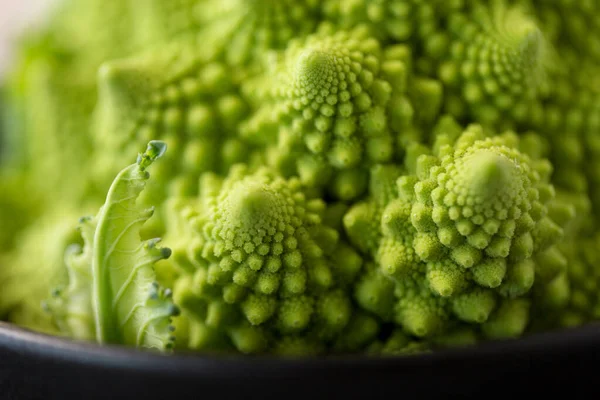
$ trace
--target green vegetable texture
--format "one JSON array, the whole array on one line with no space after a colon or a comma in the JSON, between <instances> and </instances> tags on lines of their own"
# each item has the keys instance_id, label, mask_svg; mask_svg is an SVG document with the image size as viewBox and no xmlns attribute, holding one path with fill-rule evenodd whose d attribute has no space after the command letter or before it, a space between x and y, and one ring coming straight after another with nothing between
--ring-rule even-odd
<instances>
[{"instance_id":1,"label":"green vegetable texture","mask_svg":"<svg viewBox=\"0 0 600 400\"><path fill-rule=\"evenodd\" d=\"M243 352L254 352L270 349L278 352L315 351L326 344L338 342L346 336L364 335L363 341L372 338L374 321L357 330L347 331L352 319L360 315L354 308L349 290L363 262L357 252L341 239L339 232L325 223L328 211L322 199L308 197L297 178L287 180L262 167L251 173L245 165L235 165L224 180L210 172L200 177L199 199L189 200L172 198L172 213L183 214L182 228L169 230L175 234L170 242L177 244L172 267L181 271L174 288L175 300L191 317L224 337L229 337L234 347ZM195 346L203 347L199 340Z\"/></svg>"},{"instance_id":2,"label":"green vegetable texture","mask_svg":"<svg viewBox=\"0 0 600 400\"><path fill-rule=\"evenodd\" d=\"M26 34L19 43L17 58L1 85L0 224L0 318L20 326L65 338L173 352L308 356L355 353L373 356L418 354L578 326L600 320L600 164L600 8L594 1L554 0L62 0L43 26Z\"/></svg>"}]
</instances>

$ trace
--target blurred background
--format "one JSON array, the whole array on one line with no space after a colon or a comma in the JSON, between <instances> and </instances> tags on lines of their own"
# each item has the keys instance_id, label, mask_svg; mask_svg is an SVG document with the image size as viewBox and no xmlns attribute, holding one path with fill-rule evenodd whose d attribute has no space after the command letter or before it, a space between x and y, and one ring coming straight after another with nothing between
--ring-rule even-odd
<instances>
[{"instance_id":1,"label":"blurred background","mask_svg":"<svg viewBox=\"0 0 600 400\"><path fill-rule=\"evenodd\" d=\"M10 63L11 51L14 41L18 38L21 33L32 27L43 18L44 14L55 4L57 0L0 0L0 74L3 73Z\"/></svg>"}]
</instances>

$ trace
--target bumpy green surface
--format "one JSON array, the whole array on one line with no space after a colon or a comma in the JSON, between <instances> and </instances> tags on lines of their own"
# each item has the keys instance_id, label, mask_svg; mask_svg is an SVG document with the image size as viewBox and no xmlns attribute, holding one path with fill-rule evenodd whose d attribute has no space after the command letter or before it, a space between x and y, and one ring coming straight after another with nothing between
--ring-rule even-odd
<instances>
[{"instance_id":1,"label":"bumpy green surface","mask_svg":"<svg viewBox=\"0 0 600 400\"><path fill-rule=\"evenodd\" d=\"M549 183L550 165L544 160L532 159L518 150L518 138L511 133L486 139L480 128L472 127L459 137L454 145L440 145L436 159L427 155L419 157L416 167L418 180L414 185L415 200L410 213L411 222L418 232L415 239L414 248L420 259L429 262L445 261L454 264L460 271L471 270L473 281L481 286L495 288L508 297L517 296L527 291L533 283L534 258L537 253L545 250L563 236L563 230L549 217L546 203L554 199L554 189ZM460 278L452 276L456 283L443 282L438 293L447 292L452 293L454 285L461 286ZM399 183L404 188L412 184L410 177L403 177ZM430 276L436 276L439 268L434 266Z\"/></svg>"},{"instance_id":2,"label":"bumpy green surface","mask_svg":"<svg viewBox=\"0 0 600 400\"><path fill-rule=\"evenodd\" d=\"M407 333L419 336L433 336L445 333L452 320L481 325L481 332L488 337L520 336L525 330L529 313L529 300L523 299L530 291L536 278L543 282L556 278L565 269L561 262L564 258L554 244L565 235L563 230L551 217L556 214L563 225L576 214L573 206L555 199L554 188L548 183L550 170L548 162L523 152L537 147L537 137L532 136L520 143L519 138L511 132L496 136L489 136L477 125L471 126L458 136L455 123L445 118L437 128L432 154L420 154L419 145L411 150L413 162L407 164L408 173L403 173L396 166L381 166L374 170L371 179L371 199L352 207L344 218L346 230L353 243L372 255L376 263L375 268L364 276L357 287L357 299L360 305L388 320L392 320L401 325Z\"/></svg>"},{"instance_id":3,"label":"bumpy green surface","mask_svg":"<svg viewBox=\"0 0 600 400\"><path fill-rule=\"evenodd\" d=\"M339 238L339 232L324 223L327 205L321 200L308 197L298 179L284 180L263 167L252 173L242 164L231 169L225 180L209 173L201 176L200 197L186 202L174 201L171 209L183 220L171 239L176 246L173 260L181 275L175 284L175 299L190 316L229 340L236 349L249 353L268 351L295 353L295 348L313 351L340 340L346 335L354 337L366 334L366 339L375 333L372 322L348 332L344 330L352 324L354 306L347 292L362 266L362 260L356 252ZM196 343L199 348L208 344Z\"/></svg>"},{"instance_id":4,"label":"bumpy green surface","mask_svg":"<svg viewBox=\"0 0 600 400\"><path fill-rule=\"evenodd\" d=\"M448 93L445 106L446 110L457 117L472 118L482 123L501 125L509 125L532 119L539 118L541 105L538 99L547 82L546 70L550 62L548 45L532 14L518 6L512 7L501 1L492 1L487 4L477 5L467 12L453 14L447 21L447 31L438 33L427 39L427 53L434 61L435 73L447 88ZM510 122L506 123L507 115Z\"/></svg>"},{"instance_id":5,"label":"bumpy green surface","mask_svg":"<svg viewBox=\"0 0 600 400\"><path fill-rule=\"evenodd\" d=\"M304 39L291 42L274 69L275 82L266 82L264 77L248 85L245 92L252 92L260 106L257 111L242 127L241 134L251 140L269 145L267 162L276 167L285 175L299 175L306 184L319 186L330 184L334 197L347 200L356 198L365 188L365 166L393 160L396 156L396 136L409 128L413 110L405 94L407 83L406 48L390 47L385 51L364 26L348 31L337 31L333 25L322 25L317 33Z\"/></svg>"},{"instance_id":6,"label":"bumpy green surface","mask_svg":"<svg viewBox=\"0 0 600 400\"><path fill-rule=\"evenodd\" d=\"M309 355L336 352L364 352L375 356L412 354L585 324L600 318L598 230L600 199L600 6L594 0L101 0L64 0L42 28L23 37L14 66L2 84L2 152L0 160L0 316L22 326L67 337L163 349ZM165 145L169 148L148 178L145 169ZM150 142L148 150L133 166L131 157ZM158 237L172 252L158 246Z\"/></svg>"}]
</instances>

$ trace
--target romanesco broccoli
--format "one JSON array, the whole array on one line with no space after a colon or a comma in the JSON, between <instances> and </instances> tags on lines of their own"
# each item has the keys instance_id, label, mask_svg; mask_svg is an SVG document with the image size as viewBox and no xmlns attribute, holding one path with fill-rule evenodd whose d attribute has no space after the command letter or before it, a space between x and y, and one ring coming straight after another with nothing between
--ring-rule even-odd
<instances>
[{"instance_id":1,"label":"romanesco broccoli","mask_svg":"<svg viewBox=\"0 0 600 400\"><path fill-rule=\"evenodd\" d=\"M600 210L600 27L599 6L593 0L263 0L63 0L45 25L23 37L16 62L2 84L0 240L0 317L24 327L70 338L164 350L302 355L360 352L373 356L413 354L582 325L600 318L599 214ZM130 157L148 145L133 165ZM150 179L146 170L159 155Z\"/></svg>"},{"instance_id":2,"label":"romanesco broccoli","mask_svg":"<svg viewBox=\"0 0 600 400\"><path fill-rule=\"evenodd\" d=\"M224 179L212 173L201 175L198 199L171 199L171 212L180 213L179 217L172 216L169 220L183 220L178 228L167 229L175 235L171 240L174 244L173 267L180 271L174 289L175 300L190 316L229 339L233 346L243 352L254 352L272 349L279 352L292 351L291 343L304 349L317 348L338 338L351 321L354 307L347 290L362 267L362 259L350 246L340 239L340 232L324 224L326 205L320 198L310 198L297 178L287 180L264 168L252 171L242 164L233 167Z\"/></svg>"}]
</instances>

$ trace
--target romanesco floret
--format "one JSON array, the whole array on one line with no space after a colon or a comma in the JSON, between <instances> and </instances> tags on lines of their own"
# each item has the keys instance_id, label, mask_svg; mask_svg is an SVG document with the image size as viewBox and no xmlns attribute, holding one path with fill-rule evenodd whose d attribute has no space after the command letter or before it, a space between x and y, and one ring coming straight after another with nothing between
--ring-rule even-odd
<instances>
[{"instance_id":1,"label":"romanesco floret","mask_svg":"<svg viewBox=\"0 0 600 400\"><path fill-rule=\"evenodd\" d=\"M362 165L391 161L395 156L395 136L408 127L413 110L405 95L407 74L403 49L391 47L384 51L378 41L371 37L367 29L359 27L350 31L336 31L332 25L324 25L314 34L305 39L291 41L277 68L277 82L270 84L264 95L258 95L258 101L264 104L242 128L241 134L256 141L272 144L268 161L287 175L298 174L306 184L321 185L329 183L327 177L333 175L333 194L338 198L351 199L361 194L365 179ZM260 79L257 84L264 85L264 79ZM253 86L245 91L255 90Z\"/></svg>"},{"instance_id":2,"label":"romanesco floret","mask_svg":"<svg viewBox=\"0 0 600 400\"><path fill-rule=\"evenodd\" d=\"M436 156L422 155L417 162L417 178L403 177L399 183L403 188L413 186L415 199L410 215L412 224L418 232L413 246L421 259L428 262L442 260L456 264L460 273L470 272L472 280L481 286L495 288L508 297L521 295L528 291L533 283L535 267L531 257L556 242L563 234L562 230L548 215L546 203L554 198L554 189L549 183L550 165L544 160L536 160L518 151L518 136L507 134L486 138L480 128L470 127L458 138L453 146L449 144L441 145ZM453 291L451 287L463 284L459 278L444 291Z\"/></svg>"},{"instance_id":3,"label":"romanesco floret","mask_svg":"<svg viewBox=\"0 0 600 400\"><path fill-rule=\"evenodd\" d=\"M428 54L436 63L437 76L445 85L447 93L445 109L456 117L470 116L480 123L497 124L506 123L508 114L510 123L518 123L540 117L541 105L537 100L546 82L545 72L548 62L548 51L546 41L534 18L519 6L509 7L504 0L495 0L488 3L478 3L468 12L450 14L445 32L437 32L429 38L426 45Z\"/></svg>"},{"instance_id":4,"label":"romanesco floret","mask_svg":"<svg viewBox=\"0 0 600 400\"><path fill-rule=\"evenodd\" d=\"M253 171L239 164L224 179L210 173L202 176L198 199L173 205L174 209L183 214L191 229L189 237L177 239L186 241L175 248L174 259L184 273L175 285L175 299L185 310L201 320L208 327L217 330L228 337L234 347L243 352L281 351L301 345L317 348L324 343L332 342L340 336L351 320L353 304L345 289L354 279L361 268L362 259L352 248L340 240L338 231L322 223L327 206L321 199L308 197L298 179L286 180L263 168Z\"/></svg>"},{"instance_id":5,"label":"romanesco floret","mask_svg":"<svg viewBox=\"0 0 600 400\"><path fill-rule=\"evenodd\" d=\"M525 153L537 139L531 136L521 144L518 137L510 132L496 136L488 136L480 126L472 125L459 135L451 122L446 120L438 125L432 154L419 154L423 146L415 145L407 167L413 174L403 173L396 167L397 196L391 196L389 187L394 175L388 176L386 185L376 182L386 182L385 176L380 174L371 176L371 200L356 205L344 216L345 228L352 242L372 255L382 276L372 270L357 283L358 302L364 308L398 324L415 336L429 336L441 332L452 315L465 323L484 324L482 330L487 335L521 334L525 328L528 314L523 310L511 329L502 334L500 324L486 321L501 318L503 308L525 310L527 302L515 302L511 300L528 294L537 274L549 280L561 271L560 267L550 271L554 261L563 257L553 245L563 236L563 230L550 216L561 213L568 220L573 214L572 207L554 200L555 192L549 181L551 169L547 161ZM379 170L394 171L394 167L379 166ZM391 277L388 283L382 275ZM372 220L381 221L379 226Z\"/></svg>"}]
</instances>

